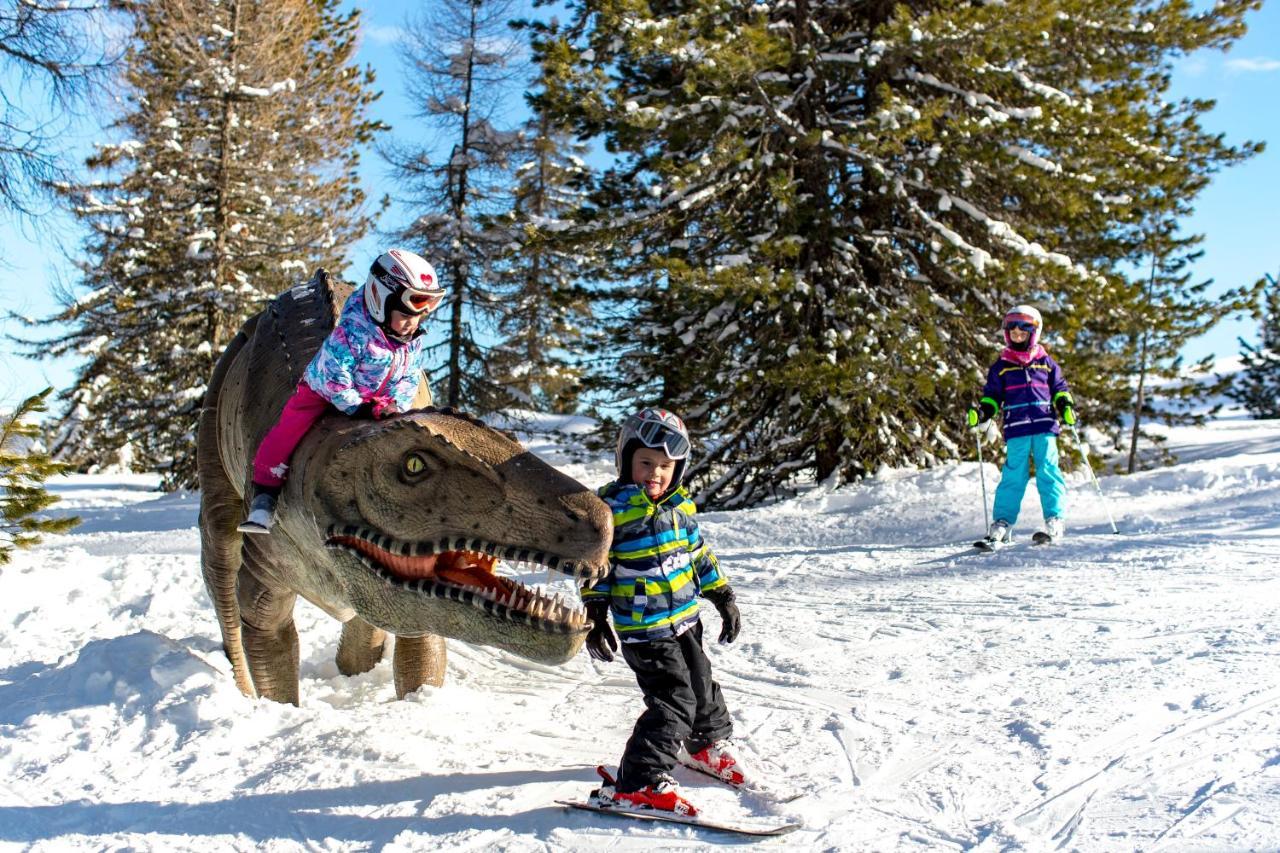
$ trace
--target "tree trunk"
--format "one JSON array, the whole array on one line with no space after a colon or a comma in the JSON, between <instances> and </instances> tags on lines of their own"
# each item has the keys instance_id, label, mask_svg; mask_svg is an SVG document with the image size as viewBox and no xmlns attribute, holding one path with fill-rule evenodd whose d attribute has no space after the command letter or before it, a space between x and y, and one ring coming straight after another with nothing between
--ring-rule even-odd
<instances>
[{"instance_id":1,"label":"tree trunk","mask_svg":"<svg viewBox=\"0 0 1280 853\"><path fill-rule=\"evenodd\" d=\"M474 56L477 25L477 4L472 3L470 7L469 36L470 48L467 57L464 104L466 105L462 115L461 144L455 147L451 155L450 172L456 182L452 201L454 222L461 236L467 213L469 135L474 76ZM465 258L466 242L460 238L458 247L465 255L452 265L455 278L455 294L451 319L449 369L447 400L449 406L457 408L461 406L461 352L463 340L463 309L469 281L469 264ZM453 164L459 164L455 173Z\"/></svg>"},{"instance_id":2,"label":"tree trunk","mask_svg":"<svg viewBox=\"0 0 1280 853\"><path fill-rule=\"evenodd\" d=\"M234 92L223 92L221 107L221 127L219 133L218 173L216 182L213 229L214 233L212 281L216 290L223 282L226 259L226 237L229 226L230 212L230 192L232 160L232 148L231 128L235 115L233 100ZM208 326L207 338L211 346L211 359L221 352L224 345L220 312L211 298L206 313ZM239 42L241 5L239 0L234 0L230 5L231 17L231 34L228 46L228 67L235 69Z\"/></svg>"},{"instance_id":3,"label":"tree trunk","mask_svg":"<svg viewBox=\"0 0 1280 853\"><path fill-rule=\"evenodd\" d=\"M1147 371L1148 345L1148 329L1144 327L1139 344L1138 382L1133 413L1133 422L1127 471L1130 475L1135 472L1137 464L1137 453L1143 409L1145 402L1145 380ZM1144 306L1144 312L1149 313L1152 293L1158 260L1153 253L1151 271L1146 291L1147 302Z\"/></svg>"}]
</instances>

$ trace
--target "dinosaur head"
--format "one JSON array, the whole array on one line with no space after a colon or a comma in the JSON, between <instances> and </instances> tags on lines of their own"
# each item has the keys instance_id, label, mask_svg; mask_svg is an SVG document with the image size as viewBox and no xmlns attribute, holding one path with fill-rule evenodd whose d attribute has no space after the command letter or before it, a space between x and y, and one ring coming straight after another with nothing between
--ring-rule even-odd
<instances>
[{"instance_id":1,"label":"dinosaur head","mask_svg":"<svg viewBox=\"0 0 1280 853\"><path fill-rule=\"evenodd\" d=\"M604 575L611 533L611 517L605 504L585 487L538 459L513 439L468 416L446 409L421 409L383 421L347 420L333 429L317 430L296 450L280 521L292 536L320 536L330 564L311 571L331 574L322 585L364 620L399 636L431 634L502 648L541 663L562 663L577 653L590 626L577 600L551 596L496 573L499 561L535 571L541 568L589 581Z\"/></svg>"}]
</instances>

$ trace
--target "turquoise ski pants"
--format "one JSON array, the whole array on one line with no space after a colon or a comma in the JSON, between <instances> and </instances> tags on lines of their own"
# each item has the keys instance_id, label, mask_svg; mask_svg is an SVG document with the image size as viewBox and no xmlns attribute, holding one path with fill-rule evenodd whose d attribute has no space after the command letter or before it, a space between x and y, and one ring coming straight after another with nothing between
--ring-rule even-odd
<instances>
[{"instance_id":1,"label":"turquoise ski pants","mask_svg":"<svg viewBox=\"0 0 1280 853\"><path fill-rule=\"evenodd\" d=\"M994 497L993 520L1007 522L1011 527L1016 523L1029 476L1029 459L1034 456L1036 470L1036 483L1045 520L1062 516L1066 482L1059 467L1059 454L1055 435L1049 433L1007 439L1007 458Z\"/></svg>"}]
</instances>

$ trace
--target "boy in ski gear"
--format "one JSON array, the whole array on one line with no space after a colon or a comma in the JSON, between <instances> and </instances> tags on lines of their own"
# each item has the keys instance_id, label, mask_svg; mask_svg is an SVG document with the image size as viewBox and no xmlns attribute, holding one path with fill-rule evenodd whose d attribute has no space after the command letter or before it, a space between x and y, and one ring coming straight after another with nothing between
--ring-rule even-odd
<instances>
[{"instance_id":1,"label":"boy in ski gear","mask_svg":"<svg viewBox=\"0 0 1280 853\"><path fill-rule=\"evenodd\" d=\"M280 417L259 445L253 461L253 494L248 515L239 530L250 533L267 533L274 522L275 505L287 475L289 457L310 428L321 416L336 409L346 415L385 418L409 408L418 390L425 348L420 323L424 317L440 305L445 293L430 262L404 249L392 249L376 257L365 284L348 297L337 323L309 364Z\"/></svg>"},{"instance_id":2,"label":"boy in ski gear","mask_svg":"<svg viewBox=\"0 0 1280 853\"><path fill-rule=\"evenodd\" d=\"M1036 482L1048 533L1056 541L1063 533L1062 513L1065 482L1060 469L1056 437L1060 431L1058 418L1070 426L1075 423L1073 400L1062 370L1040 343L1043 325L1039 310L1026 304L1014 307L1005 315L1002 325L1006 345L999 359L990 367L980 403L967 409L967 424L974 429L1000 412L1008 454L994 498L993 521L987 539L996 545L1009 542L1029 477L1029 458L1035 458Z\"/></svg>"},{"instance_id":3,"label":"boy in ski gear","mask_svg":"<svg viewBox=\"0 0 1280 853\"><path fill-rule=\"evenodd\" d=\"M616 783L604 785L592 795L597 803L696 814L696 810L680 796L668 772L679 761L737 786L745 781L729 740L733 724L703 648L697 597L701 594L717 608L722 620L720 643L733 642L741 626L734 596L713 553L699 534L695 506L681 483L691 449L688 433L679 417L662 409L647 408L625 420L616 447L617 480L598 491L613 512L614 531L608 575L582 591L582 599L593 625L585 644L592 658L611 662L620 644L609 624L610 611L621 642L622 655L635 674L647 707L636 723L621 760Z\"/></svg>"}]
</instances>

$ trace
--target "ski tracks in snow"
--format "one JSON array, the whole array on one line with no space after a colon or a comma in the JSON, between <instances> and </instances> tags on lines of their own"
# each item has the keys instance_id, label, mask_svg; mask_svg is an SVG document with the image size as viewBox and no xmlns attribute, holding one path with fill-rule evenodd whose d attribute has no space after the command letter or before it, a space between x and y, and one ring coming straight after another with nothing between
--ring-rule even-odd
<instances>
[{"instance_id":1,"label":"ski tracks in snow","mask_svg":"<svg viewBox=\"0 0 1280 853\"><path fill-rule=\"evenodd\" d=\"M773 738L793 776L807 776L817 796L795 804L815 831L814 846L887 849L924 842L949 846L1107 849L1168 847L1191 839L1276 838L1280 830L1252 801L1280 790L1276 744L1280 739L1280 674L1274 664L1278 636L1269 602L1280 599L1268 549L1224 531L1196 534L1183 519L1179 536L1080 534L1055 548L1016 547L976 560L948 545L832 547L830 531L816 524L813 547L783 552L741 540L718 550L743 600L743 644L716 660L732 706L740 717L761 703L777 705L780 688L793 710L783 731L758 726L750 736ZM786 518L792 541L805 541L804 519ZM759 541L768 523L734 526ZM712 530L708 540L734 539Z\"/></svg>"},{"instance_id":2,"label":"ski tracks in snow","mask_svg":"<svg viewBox=\"0 0 1280 853\"><path fill-rule=\"evenodd\" d=\"M1089 483L1075 480L1069 538L1060 546L1034 549L1025 543L982 557L965 547L982 523L973 464L886 473L858 485L751 510L701 515L705 533L738 592L744 627L737 643L720 646L716 612L704 608L708 651L732 712L739 746L777 788L801 788L808 797L770 806L688 773L679 777L696 803L717 818L767 810L805 825L775 847L843 851L919 849L1040 850L1275 849L1280 843L1280 625L1276 620L1280 555L1280 430L1270 428L1276 453L1258 459L1243 454L1103 482L1125 535L1112 536ZM581 798L595 783L594 764L615 764L643 703L625 663L599 664L582 655L561 667L540 667L499 651L450 642L447 683L394 702L389 660L361 676L342 677L333 661L338 625L300 602L302 708L246 699L232 685L200 581L193 507L187 498L146 502L107 493L85 532L56 537L4 567L0 625L12 626L0 651L0 772L0 842L50 849L258 849L709 850L739 843L697 830L608 823L551 806L557 798Z\"/></svg>"}]
</instances>

